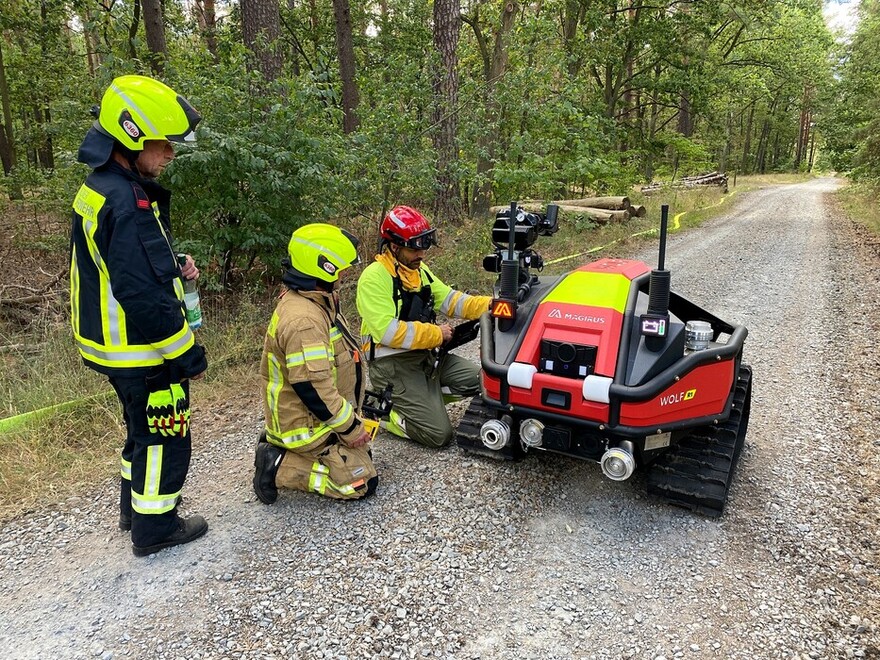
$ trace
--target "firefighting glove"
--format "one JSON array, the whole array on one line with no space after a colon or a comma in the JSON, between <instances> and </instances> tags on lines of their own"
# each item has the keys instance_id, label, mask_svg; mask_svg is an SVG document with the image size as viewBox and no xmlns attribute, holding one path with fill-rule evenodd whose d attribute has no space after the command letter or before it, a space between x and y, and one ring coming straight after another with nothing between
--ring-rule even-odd
<instances>
[{"instance_id":1,"label":"firefighting glove","mask_svg":"<svg viewBox=\"0 0 880 660\"><path fill-rule=\"evenodd\" d=\"M180 383L171 383L166 390L164 388L149 394L146 410L148 426L151 433L159 433L165 436L183 436L187 433L190 417L189 401Z\"/></svg>"}]
</instances>

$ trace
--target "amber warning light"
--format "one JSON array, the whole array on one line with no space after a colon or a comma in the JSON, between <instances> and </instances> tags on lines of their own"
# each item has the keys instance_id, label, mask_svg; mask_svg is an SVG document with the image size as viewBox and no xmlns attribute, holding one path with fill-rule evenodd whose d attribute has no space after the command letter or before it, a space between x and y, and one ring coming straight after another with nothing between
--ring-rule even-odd
<instances>
[{"instance_id":1,"label":"amber warning light","mask_svg":"<svg viewBox=\"0 0 880 660\"><path fill-rule=\"evenodd\" d=\"M515 316L514 306L511 301L502 299L497 299L492 301L492 316L502 319L513 319Z\"/></svg>"}]
</instances>

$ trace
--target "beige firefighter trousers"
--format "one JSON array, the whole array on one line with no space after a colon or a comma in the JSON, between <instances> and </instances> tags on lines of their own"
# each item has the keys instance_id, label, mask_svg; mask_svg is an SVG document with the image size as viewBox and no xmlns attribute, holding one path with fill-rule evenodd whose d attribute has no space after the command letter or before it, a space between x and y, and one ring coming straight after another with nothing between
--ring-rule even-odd
<instances>
[{"instance_id":1,"label":"beige firefighter trousers","mask_svg":"<svg viewBox=\"0 0 880 660\"><path fill-rule=\"evenodd\" d=\"M367 493L367 482L378 474L373 463L369 445L357 448L350 448L339 442L324 442L315 447L308 447L301 451L286 451L277 472L275 482L278 487L313 492L335 499L357 499Z\"/></svg>"}]
</instances>

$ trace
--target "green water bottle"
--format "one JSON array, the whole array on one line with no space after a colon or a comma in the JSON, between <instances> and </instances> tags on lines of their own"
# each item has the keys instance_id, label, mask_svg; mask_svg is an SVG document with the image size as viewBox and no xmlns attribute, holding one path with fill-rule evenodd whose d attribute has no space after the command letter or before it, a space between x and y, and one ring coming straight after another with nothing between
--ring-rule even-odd
<instances>
[{"instance_id":1,"label":"green water bottle","mask_svg":"<svg viewBox=\"0 0 880 660\"><path fill-rule=\"evenodd\" d=\"M193 279L183 279L184 289L184 299L186 310L186 318L189 325L192 330L199 329L202 325L202 314L197 282ZM181 253L176 255L180 266L186 265L186 255Z\"/></svg>"}]
</instances>

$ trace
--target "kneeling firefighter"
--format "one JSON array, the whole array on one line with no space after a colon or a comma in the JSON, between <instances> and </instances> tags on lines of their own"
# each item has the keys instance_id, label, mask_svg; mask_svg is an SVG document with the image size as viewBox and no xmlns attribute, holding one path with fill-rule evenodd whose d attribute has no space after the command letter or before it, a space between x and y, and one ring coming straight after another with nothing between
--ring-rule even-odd
<instances>
[{"instance_id":1,"label":"kneeling firefighter","mask_svg":"<svg viewBox=\"0 0 880 660\"><path fill-rule=\"evenodd\" d=\"M349 330L341 311L336 285L347 268L359 262L357 251L358 240L347 232L329 224L317 223L304 226L292 232L283 279L285 286L268 326L261 363L265 419L265 430L257 443L253 484L256 495L266 505L276 501L279 487L313 492L336 499L355 499L370 495L377 488L378 478L369 445L372 438L360 416L366 385L358 343Z\"/></svg>"}]
</instances>

